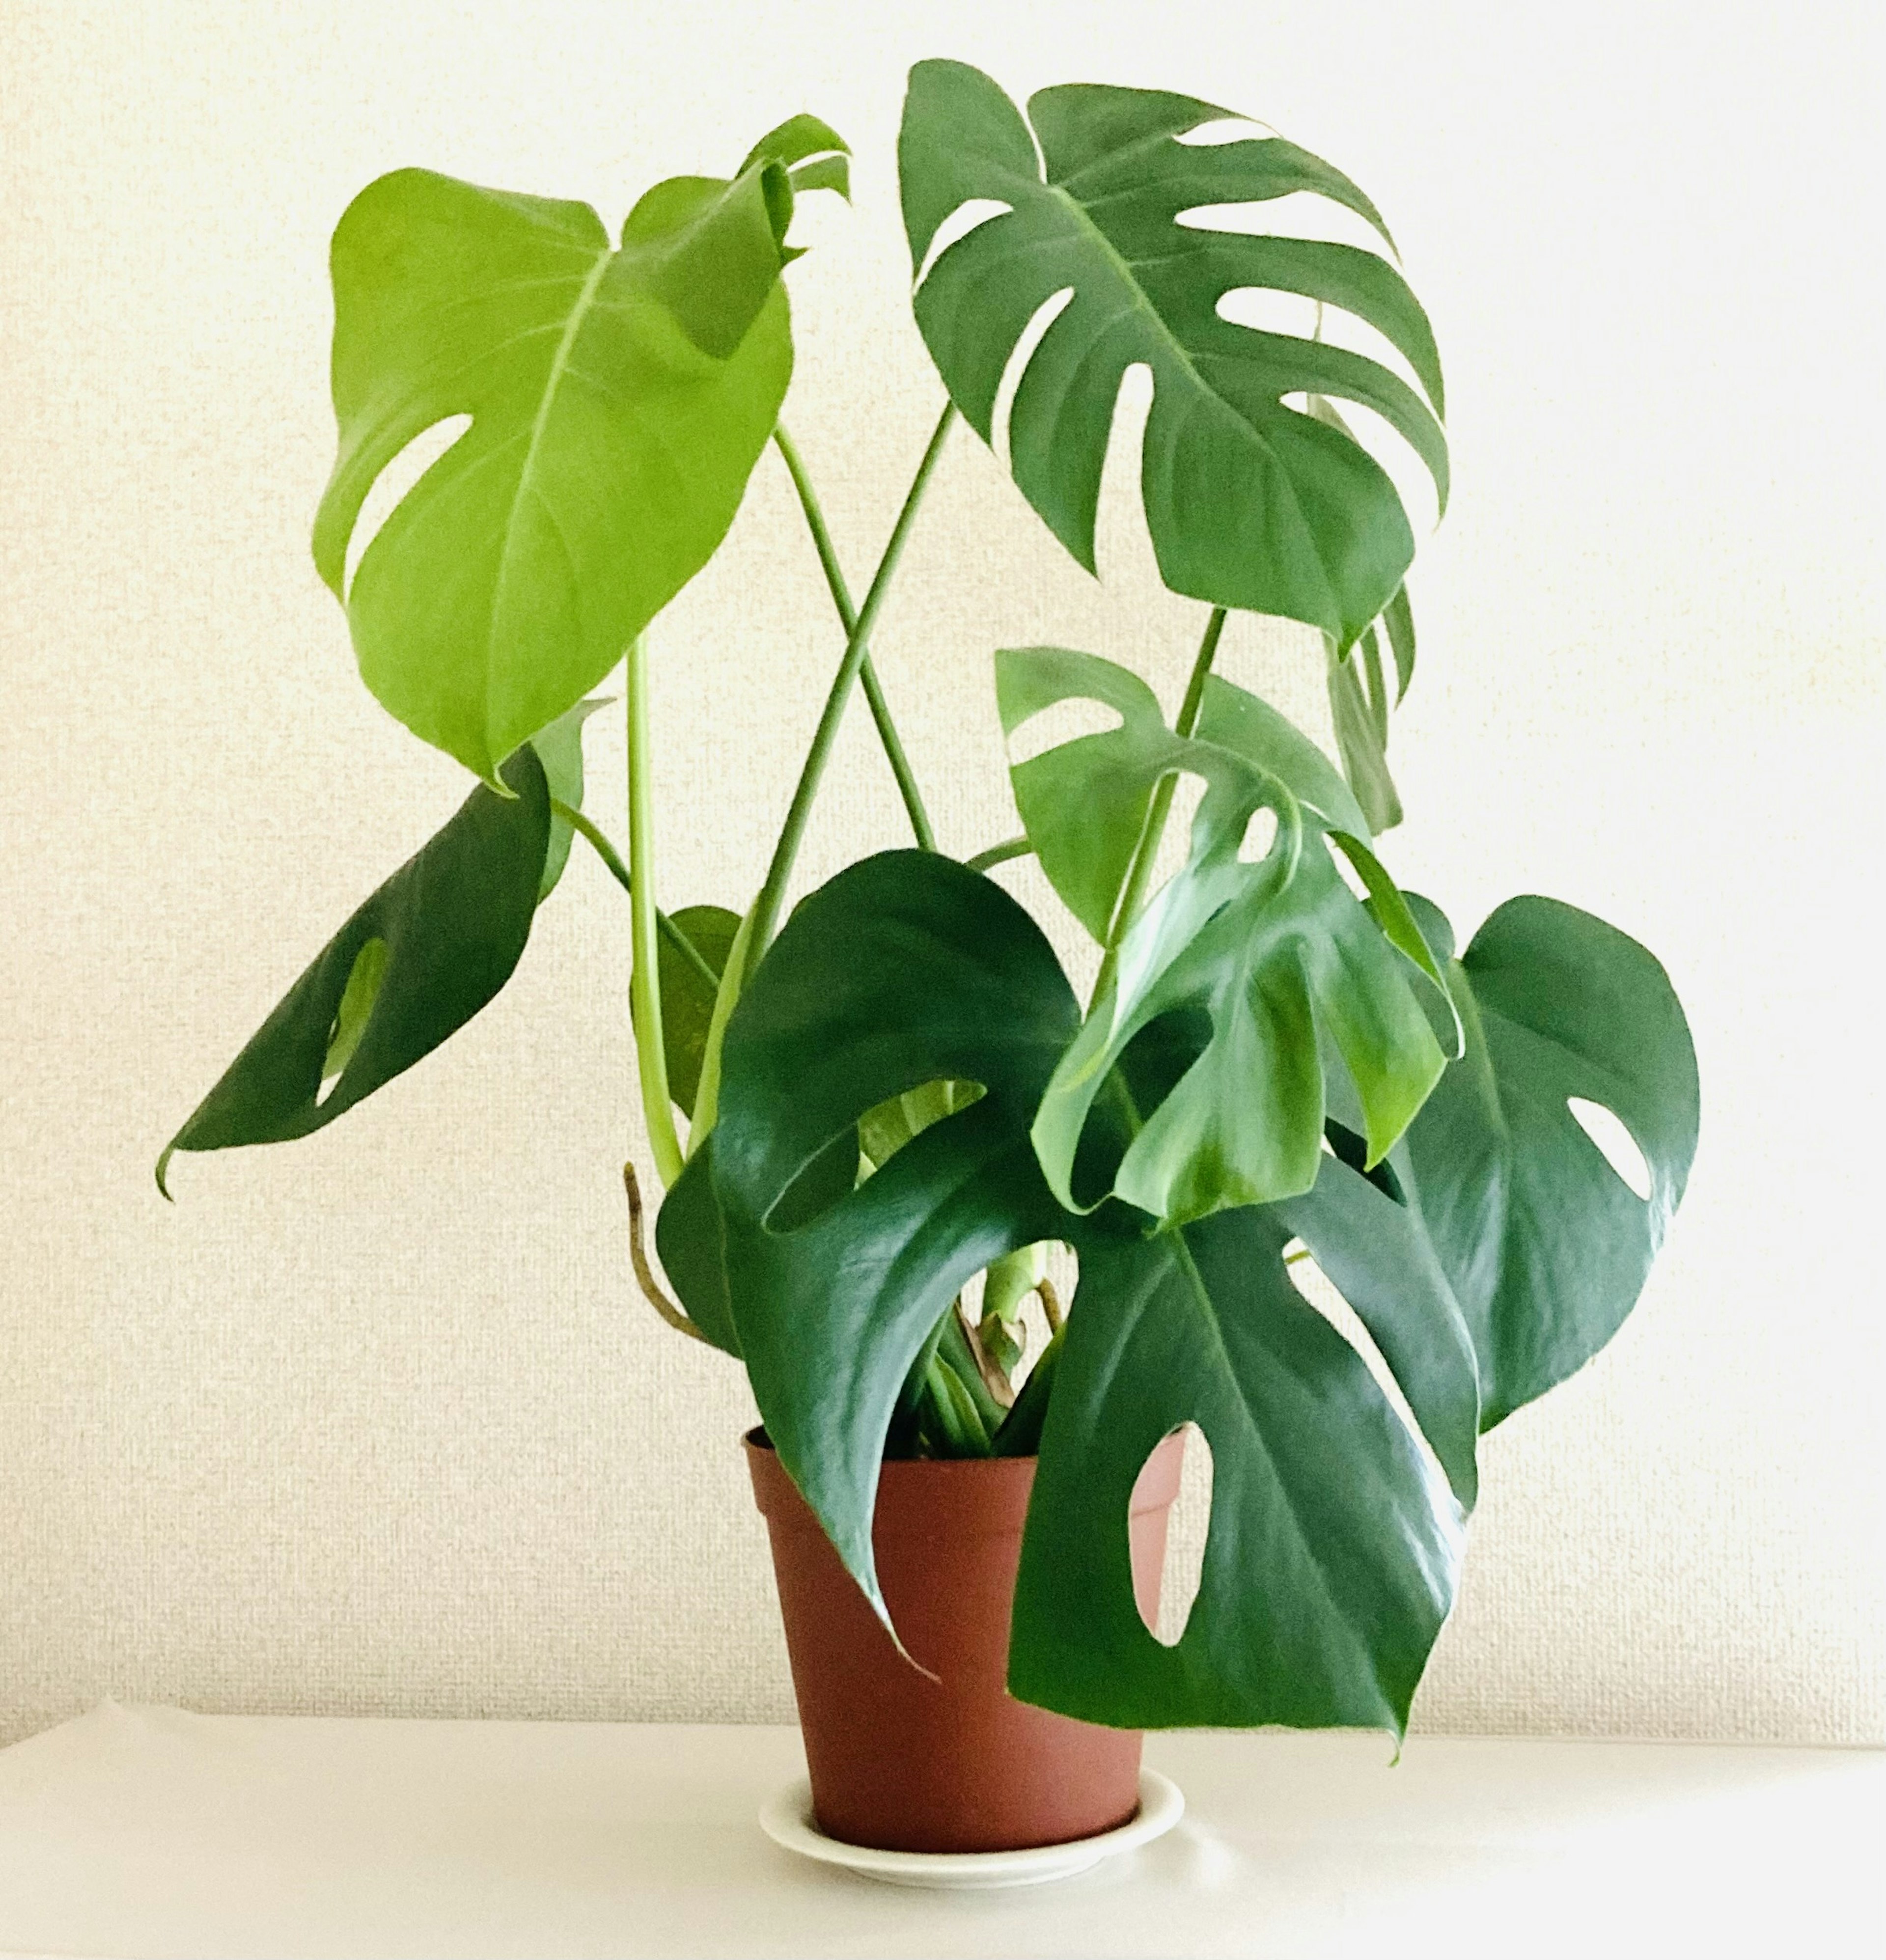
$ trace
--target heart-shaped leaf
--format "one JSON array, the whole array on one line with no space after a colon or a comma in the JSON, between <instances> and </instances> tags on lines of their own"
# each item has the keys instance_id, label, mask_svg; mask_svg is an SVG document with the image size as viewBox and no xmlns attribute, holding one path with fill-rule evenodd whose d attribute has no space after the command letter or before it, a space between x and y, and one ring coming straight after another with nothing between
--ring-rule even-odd
<instances>
[{"instance_id":1,"label":"heart-shaped leaf","mask_svg":"<svg viewBox=\"0 0 1886 1960\"><path fill-rule=\"evenodd\" d=\"M476 1014L504 987L523 953L538 902L551 827L545 773L534 748L526 744L505 765L506 797L479 785L443 829L358 908L286 994L165 1149L157 1168L160 1189L173 1153L295 1139L322 1128L428 1054Z\"/></svg>"},{"instance_id":2,"label":"heart-shaped leaf","mask_svg":"<svg viewBox=\"0 0 1886 1960\"><path fill-rule=\"evenodd\" d=\"M1402 1732L1412 1694L1452 1599L1462 1545L1462 1514L1355 1351L1292 1286L1282 1258L1290 1227L1271 1211L1245 1208L1147 1239L1092 1232L1081 1243L1081 1277L1056 1367L1026 1534L1013 1611L1009 1681L1017 1697L1072 1716L1122 1726L1365 1726ZM1213 1503L1200 1586L1182 1638L1169 1650L1148 1633L1134 1604L1125 1518L1137 1474L1161 1438L1188 1420L1200 1425L1212 1450Z\"/></svg>"},{"instance_id":3,"label":"heart-shaped leaf","mask_svg":"<svg viewBox=\"0 0 1886 1960\"><path fill-rule=\"evenodd\" d=\"M1145 685L1108 661L1058 649L1029 649L1003 654L997 687L1009 727L1064 698L1097 699L1122 714L1120 728L1077 739L1016 768L1017 803L1046 873L1091 929L1109 915L1156 782L1176 769L1197 774L1207 785L1194 825L1190 859L1124 934L1116 969L1044 1096L1032 1131L1050 1185L1064 1205L1089 1209L1105 1192L1076 1195L1074 1163L1094 1102L1134 1040L1166 1016L1182 1018L1198 1031L1191 1063L1143 1121L1105 1189L1169 1223L1306 1192L1315 1182L1325 1118L1324 1044L1353 1083L1372 1163L1399 1137L1440 1071L1443 1058L1413 987L1441 977L1399 893L1367 848L1353 795L1321 752L1263 702L1214 677L1207 683L1196 740L1168 730ZM1276 836L1259 862L1240 860L1252 818L1265 807L1276 814ZM1368 887L1366 902L1353 896L1331 855L1339 849Z\"/></svg>"},{"instance_id":4,"label":"heart-shaped leaf","mask_svg":"<svg viewBox=\"0 0 1886 1960\"><path fill-rule=\"evenodd\" d=\"M368 186L340 220L332 250L336 315L332 375L340 449L314 527L320 574L345 603L364 679L382 704L414 731L491 781L498 759L574 705L619 660L627 644L706 562L724 534L776 418L792 365L787 302L779 278L794 192L785 163L838 141L822 126L788 126L733 180L679 177L655 186L631 212L616 249L588 205L491 191L424 170L401 170ZM396 456L428 428L463 414L472 423L393 509L344 587L348 546L370 488Z\"/></svg>"},{"instance_id":5,"label":"heart-shaped leaf","mask_svg":"<svg viewBox=\"0 0 1886 1960\"><path fill-rule=\"evenodd\" d=\"M912 69L898 146L903 213L918 283L916 319L953 401L987 441L1005 371L1031 323L1049 301L1070 294L1035 348L1016 386L1008 425L1016 483L1077 560L1092 570L1097 496L1120 383L1129 365L1146 364L1154 389L1143 451L1142 497L1162 578L1175 592L1317 625L1347 650L1391 601L1414 553L1412 530L1389 477L1351 437L1284 403L1299 393L1353 401L1382 415L1417 451L1446 502L1447 473L1440 369L1426 316L1398 272L1376 253L1344 244L1213 231L1182 221L1188 213L1311 192L1358 213L1393 247L1374 206L1350 180L1315 157L1278 138L1189 146L1177 138L1231 113L1199 100L1156 91L1088 86L1048 88L1031 98L1027 122L988 75L956 62L926 61ZM1221 309L1227 295L1250 289L1298 294L1352 313L1380 332L1411 364L1430 401L1380 364L1325 342L1236 325ZM1002 208L942 250L924 271L939 228L972 200Z\"/></svg>"},{"instance_id":6,"label":"heart-shaped leaf","mask_svg":"<svg viewBox=\"0 0 1886 1960\"><path fill-rule=\"evenodd\" d=\"M846 1564L881 1612L871 1556L871 1519L886 1433L909 1372L964 1282L1003 1254L1057 1234L1064 1221L1038 1170L1027 1130L1043 1087L1079 1024L1077 1004L1047 942L1027 915L991 881L937 854L885 852L852 866L805 899L766 956L727 1025L718 1120L710 1142L730 1314L769 1437ZM894 1096L937 1080L981 1085L972 1103L921 1128L870 1176L806 1216L795 1201L807 1168L848 1141L855 1166L858 1120ZM708 1296L714 1278L698 1256L706 1233L696 1220L680 1255ZM663 1208L663 1223L695 1171L693 1161Z\"/></svg>"},{"instance_id":7,"label":"heart-shaped leaf","mask_svg":"<svg viewBox=\"0 0 1886 1960\"><path fill-rule=\"evenodd\" d=\"M1522 896L1497 908L1448 972L1468 1033L1465 1059L1449 1068L1408 1131L1405 1150L1426 1231L1464 1311L1480 1360L1484 1427L1489 1428L1584 1365L1613 1335L1636 1301L1683 1193L1696 1147L1700 1112L1696 1058L1683 1010L1659 963L1636 941L1592 915L1550 899ZM1573 1115L1574 1099L1611 1111L1634 1140L1649 1176L1649 1196L1638 1196ZM1436 909L1420 901L1424 929L1444 959L1452 952L1452 932Z\"/></svg>"}]
</instances>

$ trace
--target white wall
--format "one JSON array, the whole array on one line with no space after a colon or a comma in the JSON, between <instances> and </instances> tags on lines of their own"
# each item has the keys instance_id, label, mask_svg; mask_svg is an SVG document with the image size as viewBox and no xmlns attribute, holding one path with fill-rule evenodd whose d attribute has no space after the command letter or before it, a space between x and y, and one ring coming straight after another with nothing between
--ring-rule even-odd
<instances>
[{"instance_id":1,"label":"white wall","mask_svg":"<svg viewBox=\"0 0 1886 1960\"><path fill-rule=\"evenodd\" d=\"M1886 1740L1876 1151L1882 545L1877 15L1847 7L1395 5L14 5L0 13L0 492L5 1124L0 1187L0 1733L22 1733L110 1694L226 1709L734 1718L787 1712L763 1547L734 1446L749 1398L727 1364L664 1331L630 1290L616 1166L631 1138L622 903L580 857L508 992L450 1047L323 1135L294 1147L182 1161L169 1210L149 1179L158 1145L334 925L456 805L463 784L371 702L305 544L332 441L325 393L326 234L355 189L406 162L620 210L654 176L731 166L758 132L803 106L838 123L860 151L857 213L824 212L794 283L802 357L789 412L861 582L940 399L908 317L890 157L905 67L931 52L976 60L1016 93L1074 78L1178 87L1262 116L1358 177L1388 212L1447 361L1457 501L1417 571L1423 662L1395 741L1410 817L1391 864L1468 926L1504 895L1536 888L1595 908L1655 947L1687 1002L1702 1061L1706 1128L1689 1202L1638 1316L1599 1363L1491 1440L1466 1593L1417 1708L1429 1728ZM1197 612L1156 590L1128 501L1112 500L1105 588L1064 561L972 438L956 443L880 641L880 663L951 848L968 851L1011 829L988 676L994 646L1046 638L1134 658L1174 689ZM769 464L721 562L657 628L667 899L741 903L752 889L838 646L811 558ZM807 857L809 876L899 834L885 771L854 721ZM1315 718L1317 672L1299 635L1243 622L1227 644L1232 673ZM619 807L620 735L602 731L593 809Z\"/></svg>"}]
</instances>

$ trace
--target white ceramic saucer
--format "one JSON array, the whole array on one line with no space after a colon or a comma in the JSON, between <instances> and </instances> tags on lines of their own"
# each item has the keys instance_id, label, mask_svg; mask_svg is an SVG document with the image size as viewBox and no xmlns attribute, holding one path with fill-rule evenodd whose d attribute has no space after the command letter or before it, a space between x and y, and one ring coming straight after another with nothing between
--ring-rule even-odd
<instances>
[{"instance_id":1,"label":"white ceramic saucer","mask_svg":"<svg viewBox=\"0 0 1886 1960\"><path fill-rule=\"evenodd\" d=\"M825 1836L816 1825L809 1783L803 1778L781 1790L762 1807L759 1821L768 1838L789 1851L879 1881L908 1887L940 1889L985 1889L1031 1885L1070 1876L1089 1869L1103 1860L1154 1840L1172 1828L1182 1815L1185 1799L1176 1785L1156 1771L1141 1770L1139 1809L1130 1822L1113 1830L1074 1841L1032 1849L998 1852L930 1853L896 1851L848 1844Z\"/></svg>"}]
</instances>

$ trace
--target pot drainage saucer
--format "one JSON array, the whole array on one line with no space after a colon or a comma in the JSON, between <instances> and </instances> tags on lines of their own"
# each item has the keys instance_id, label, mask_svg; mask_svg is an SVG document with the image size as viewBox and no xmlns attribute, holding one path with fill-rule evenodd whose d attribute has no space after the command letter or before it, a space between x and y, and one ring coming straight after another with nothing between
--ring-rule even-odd
<instances>
[{"instance_id":1,"label":"pot drainage saucer","mask_svg":"<svg viewBox=\"0 0 1886 1960\"><path fill-rule=\"evenodd\" d=\"M1073 1841L1029 1849L980 1853L915 1853L857 1846L829 1838L816 1828L809 1782L802 1778L781 1790L763 1806L759 1821L767 1835L787 1850L886 1883L933 1889L990 1889L1039 1883L1078 1874L1108 1858L1151 1841L1172 1828L1183 1813L1185 1800L1175 1783L1154 1771L1140 1771L1139 1809L1131 1820L1115 1829Z\"/></svg>"}]
</instances>

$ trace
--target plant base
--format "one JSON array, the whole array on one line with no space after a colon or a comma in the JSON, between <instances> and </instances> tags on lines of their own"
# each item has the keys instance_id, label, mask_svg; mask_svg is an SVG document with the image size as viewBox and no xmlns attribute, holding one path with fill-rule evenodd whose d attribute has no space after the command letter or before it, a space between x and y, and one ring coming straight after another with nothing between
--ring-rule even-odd
<instances>
[{"instance_id":1,"label":"plant base","mask_svg":"<svg viewBox=\"0 0 1886 1960\"><path fill-rule=\"evenodd\" d=\"M899 1654L760 1430L744 1440L756 1499L767 1519L819 1834L851 1845L914 1853L990 1853L1072 1843L1126 1826L1139 1808L1141 1734L1081 1722L1017 1701L1006 1690L1009 1620L1035 1460L898 1461L883 1465L873 1534L880 1586L910 1655L928 1675ZM1137 1596L1149 1623L1156 1618L1170 1506L1177 1495L1183 1437L1175 1434L1154 1451L1135 1487L1128 1519Z\"/></svg>"}]
</instances>

